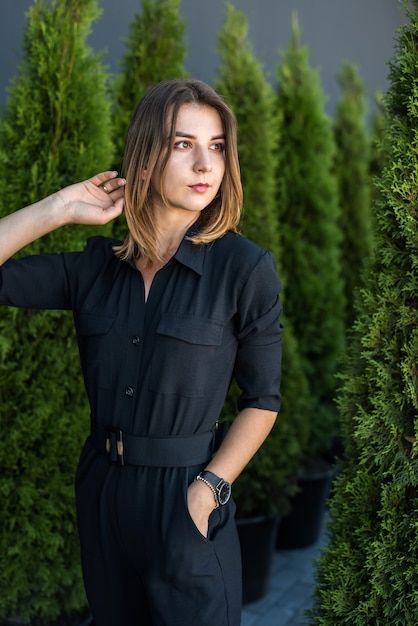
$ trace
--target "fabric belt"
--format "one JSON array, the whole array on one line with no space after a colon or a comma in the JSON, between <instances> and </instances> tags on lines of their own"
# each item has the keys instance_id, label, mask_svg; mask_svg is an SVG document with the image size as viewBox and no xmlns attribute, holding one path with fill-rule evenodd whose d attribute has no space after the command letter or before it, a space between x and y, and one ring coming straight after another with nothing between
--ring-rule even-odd
<instances>
[{"instance_id":1,"label":"fabric belt","mask_svg":"<svg viewBox=\"0 0 418 626\"><path fill-rule=\"evenodd\" d=\"M99 453L106 454L112 462L116 462L121 465L130 464L139 466L160 467L188 467L207 463L220 444L220 440L224 433L223 424L215 426L211 431L188 436L146 437L134 436L112 427L108 427L92 422L90 440L91 444Z\"/></svg>"}]
</instances>

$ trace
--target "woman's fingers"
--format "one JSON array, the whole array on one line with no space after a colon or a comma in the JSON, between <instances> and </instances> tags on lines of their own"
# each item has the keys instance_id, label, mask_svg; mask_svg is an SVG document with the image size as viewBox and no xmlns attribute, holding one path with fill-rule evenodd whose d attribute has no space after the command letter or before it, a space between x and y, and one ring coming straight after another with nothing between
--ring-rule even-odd
<instances>
[{"instance_id":1,"label":"woman's fingers","mask_svg":"<svg viewBox=\"0 0 418 626\"><path fill-rule=\"evenodd\" d=\"M97 174L91 177L88 181L89 182L96 186L100 186L107 181L113 179L117 176L118 172L116 171L106 171Z\"/></svg>"},{"instance_id":2,"label":"woman's fingers","mask_svg":"<svg viewBox=\"0 0 418 626\"><path fill-rule=\"evenodd\" d=\"M122 190L123 195L123 187L125 184L125 179L117 176L117 172L113 171L108 171L96 175L89 179L87 182L91 183L94 187L107 194L112 194L111 197L114 202L116 197L120 197L120 191ZM119 192L116 194L113 192Z\"/></svg>"}]
</instances>

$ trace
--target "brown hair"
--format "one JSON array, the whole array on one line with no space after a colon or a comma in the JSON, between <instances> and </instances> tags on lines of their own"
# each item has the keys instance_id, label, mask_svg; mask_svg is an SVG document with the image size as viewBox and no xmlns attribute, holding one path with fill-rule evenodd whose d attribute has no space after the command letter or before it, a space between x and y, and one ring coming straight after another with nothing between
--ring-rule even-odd
<instances>
[{"instance_id":1,"label":"brown hair","mask_svg":"<svg viewBox=\"0 0 418 626\"><path fill-rule=\"evenodd\" d=\"M125 214L129 230L123 245L115 247L116 254L122 258L142 256L151 262L161 260L157 247L157 236L152 204L151 176L163 151L165 152L161 165L161 175L164 172L175 140L175 127L179 109L184 104L197 104L211 107L217 111L221 119L225 136L225 172L219 192L212 202L203 210L199 218L199 229L189 239L195 244L206 244L222 236L228 231L236 231L240 218L242 206L242 192L237 147L237 132L234 114L220 95L204 82L197 80L166 80L149 88L136 107L126 138L122 175L126 178L125 195ZM169 124L169 149L165 151L167 144L167 120Z\"/></svg>"}]
</instances>

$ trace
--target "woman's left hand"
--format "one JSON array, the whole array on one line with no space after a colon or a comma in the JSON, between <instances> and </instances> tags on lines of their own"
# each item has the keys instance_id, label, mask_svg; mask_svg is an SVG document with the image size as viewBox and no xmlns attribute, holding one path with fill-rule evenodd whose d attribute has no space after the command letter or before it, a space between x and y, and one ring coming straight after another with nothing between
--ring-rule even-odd
<instances>
[{"instance_id":1,"label":"woman's left hand","mask_svg":"<svg viewBox=\"0 0 418 626\"><path fill-rule=\"evenodd\" d=\"M189 485L188 492L188 507L189 513L195 525L201 534L207 539L208 534L208 520L211 513L216 507L214 496L209 487L201 481L194 481Z\"/></svg>"}]
</instances>

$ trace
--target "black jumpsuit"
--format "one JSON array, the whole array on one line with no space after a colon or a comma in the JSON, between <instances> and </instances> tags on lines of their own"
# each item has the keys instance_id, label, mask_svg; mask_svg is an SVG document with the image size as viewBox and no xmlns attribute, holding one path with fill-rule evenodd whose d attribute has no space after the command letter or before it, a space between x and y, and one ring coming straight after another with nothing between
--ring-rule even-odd
<instances>
[{"instance_id":1,"label":"black jumpsuit","mask_svg":"<svg viewBox=\"0 0 418 626\"><path fill-rule=\"evenodd\" d=\"M73 311L83 374L91 409L92 434L84 444L76 476L77 517L86 590L96 626L239 626L241 609L241 581L239 547L235 525L233 500L210 515L208 539L198 531L187 510L187 486L207 464L213 449L213 432L233 374L242 390L238 410L249 407L278 411L280 406L281 325L280 282L276 274L272 255L238 234L229 233L208 246L195 246L185 238L174 257L155 277L146 303L142 276L131 262L117 260L111 247L118 242L101 236L90 239L83 252L36 256L5 262L0 273L0 304L31 308L68 309Z\"/></svg>"}]
</instances>

